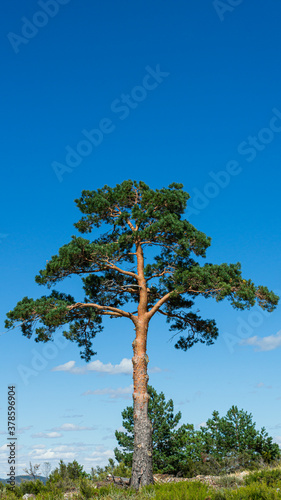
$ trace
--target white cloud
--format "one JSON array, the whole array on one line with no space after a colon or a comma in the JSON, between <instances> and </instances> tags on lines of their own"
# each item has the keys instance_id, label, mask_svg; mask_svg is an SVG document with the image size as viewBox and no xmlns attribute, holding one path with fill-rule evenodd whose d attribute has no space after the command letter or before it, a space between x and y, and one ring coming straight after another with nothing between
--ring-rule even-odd
<instances>
[{"instance_id":1,"label":"white cloud","mask_svg":"<svg viewBox=\"0 0 281 500\"><path fill-rule=\"evenodd\" d=\"M56 452L63 452L61 453L70 452L75 452L79 450L77 449L81 449L81 446L71 445L66 445L62 444L55 447L52 449Z\"/></svg>"},{"instance_id":2,"label":"white cloud","mask_svg":"<svg viewBox=\"0 0 281 500\"><path fill-rule=\"evenodd\" d=\"M196 426L198 428L196 429L205 428L207 426L206 422L202 422Z\"/></svg>"},{"instance_id":3,"label":"white cloud","mask_svg":"<svg viewBox=\"0 0 281 500\"><path fill-rule=\"evenodd\" d=\"M39 447L33 450L28 454L31 459L35 461L36 460L47 461L51 459L64 460L73 460L75 457L75 452L69 451L64 452L60 450L56 450L51 448L44 450Z\"/></svg>"},{"instance_id":4,"label":"white cloud","mask_svg":"<svg viewBox=\"0 0 281 500\"><path fill-rule=\"evenodd\" d=\"M127 375L132 375L133 371L132 364L132 360L127 358L123 358L119 364L114 365L110 363L105 364L98 360L91 362L86 365L81 367L77 367L75 361L70 361L66 363L53 368L52 371L61 371L68 372L74 374L83 374L91 372L95 372L103 374L116 375L124 374ZM150 373L158 373L162 371L159 367L153 367L147 371Z\"/></svg>"},{"instance_id":5,"label":"white cloud","mask_svg":"<svg viewBox=\"0 0 281 500\"><path fill-rule=\"evenodd\" d=\"M263 338L256 336L246 339L241 340L240 345L252 346L256 347L255 351L270 351L275 349L281 346L281 330L274 335L271 335Z\"/></svg>"},{"instance_id":6,"label":"white cloud","mask_svg":"<svg viewBox=\"0 0 281 500\"><path fill-rule=\"evenodd\" d=\"M113 375L120 374L132 375L132 363L131 359L123 358L119 364L113 365L110 363L105 364L98 360L89 363L85 366L81 367L75 367L75 361L70 361L64 364L54 368L52 371L64 371L69 372L75 374L83 374L89 372L95 372Z\"/></svg>"},{"instance_id":7,"label":"white cloud","mask_svg":"<svg viewBox=\"0 0 281 500\"><path fill-rule=\"evenodd\" d=\"M26 446L18 447L17 460L18 473L22 473L24 468L28 467L30 462L37 463L50 462L53 469L58 466L59 460L63 460L65 463L72 462L75 458L89 473L92 465L90 460L85 461L84 457L91 457L91 454L94 452L92 459L93 464L103 466L107 464L108 460L106 450L106 448L92 443L88 439L87 443L79 442L74 442L66 444L60 444L52 446L46 446L45 444L39 443L33 445L28 448ZM7 470L7 461L8 451L6 443L0 449L0 477L5 477ZM99 456L101 458L101 462L97 461ZM113 451L111 456L113 457Z\"/></svg>"},{"instance_id":8,"label":"white cloud","mask_svg":"<svg viewBox=\"0 0 281 500\"><path fill-rule=\"evenodd\" d=\"M97 450L84 459L87 462L93 463L97 465L103 465L107 464L109 458L114 458L114 454L113 450L104 450L99 447L98 446Z\"/></svg>"},{"instance_id":9,"label":"white cloud","mask_svg":"<svg viewBox=\"0 0 281 500\"><path fill-rule=\"evenodd\" d=\"M77 425L70 423L65 423L60 426L61 427L56 427L50 430L53 431L79 431L92 430L96 430L96 427L86 427Z\"/></svg>"},{"instance_id":10,"label":"white cloud","mask_svg":"<svg viewBox=\"0 0 281 500\"><path fill-rule=\"evenodd\" d=\"M82 395L109 395L111 399L123 398L124 399L131 399L131 397L133 390L133 385L130 385L130 386L123 388L114 389L110 388L98 389L93 391L91 390L87 391Z\"/></svg>"},{"instance_id":11,"label":"white cloud","mask_svg":"<svg viewBox=\"0 0 281 500\"><path fill-rule=\"evenodd\" d=\"M77 371L73 370L75 365L75 361L70 361L66 363L53 368L52 371L67 371L77 373Z\"/></svg>"},{"instance_id":12,"label":"white cloud","mask_svg":"<svg viewBox=\"0 0 281 500\"><path fill-rule=\"evenodd\" d=\"M82 447L80 443L72 445L59 445L54 447L46 448L45 445L38 445L32 446L32 450L27 455L33 459L31 460L46 461L52 460L57 460L57 461L61 459L65 461L71 461L76 458L78 453L82 451L87 449L86 445L83 446Z\"/></svg>"},{"instance_id":13,"label":"white cloud","mask_svg":"<svg viewBox=\"0 0 281 500\"><path fill-rule=\"evenodd\" d=\"M58 432L49 432L43 433L45 432L41 432L39 433L34 434L30 437L35 438L57 438L62 437L62 434Z\"/></svg>"}]
</instances>

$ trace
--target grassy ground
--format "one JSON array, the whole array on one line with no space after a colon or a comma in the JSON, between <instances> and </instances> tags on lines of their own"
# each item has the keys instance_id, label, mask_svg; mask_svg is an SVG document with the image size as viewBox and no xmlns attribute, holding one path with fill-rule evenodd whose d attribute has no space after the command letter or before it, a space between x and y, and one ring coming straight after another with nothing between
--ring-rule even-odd
<instances>
[{"instance_id":1,"label":"grassy ground","mask_svg":"<svg viewBox=\"0 0 281 500\"><path fill-rule=\"evenodd\" d=\"M80 492L68 498L72 498L78 500L97 499L110 500L119 500L123 499L134 500L146 500L150 499L159 500L245 500L262 500L266 499L270 500L281 499L281 467L277 469L269 469L249 474L242 477L238 475L232 476L223 476L212 482L212 486L201 481L184 481L176 483L158 484L144 488L140 492L136 492L128 488L124 489L113 486L103 486L99 488L91 482L87 480L80 482ZM52 491L42 491L36 495L36 500L61 500L65 497L63 492L57 489ZM24 492L19 488L14 490L14 492L8 491L5 488L0 491L0 499L7 499L11 500L22 498Z\"/></svg>"}]
</instances>

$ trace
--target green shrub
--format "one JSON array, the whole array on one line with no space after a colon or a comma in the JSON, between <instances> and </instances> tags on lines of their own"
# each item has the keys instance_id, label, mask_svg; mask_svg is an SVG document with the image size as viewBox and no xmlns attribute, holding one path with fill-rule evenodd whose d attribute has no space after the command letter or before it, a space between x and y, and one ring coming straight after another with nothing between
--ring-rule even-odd
<instances>
[{"instance_id":1,"label":"green shrub","mask_svg":"<svg viewBox=\"0 0 281 500\"><path fill-rule=\"evenodd\" d=\"M42 492L46 492L47 491L47 487L45 486L43 482L38 479L36 481L30 480L22 482L19 486L20 490L22 494L23 495L27 493L36 495Z\"/></svg>"},{"instance_id":2,"label":"green shrub","mask_svg":"<svg viewBox=\"0 0 281 500\"><path fill-rule=\"evenodd\" d=\"M41 493L38 495L36 495L36 500L62 500L64 499L63 492L59 490L57 490L55 491L46 493Z\"/></svg>"},{"instance_id":3,"label":"green shrub","mask_svg":"<svg viewBox=\"0 0 281 500\"><path fill-rule=\"evenodd\" d=\"M223 488L234 489L236 489L244 484L244 478L234 475L224 475L226 476L222 476L216 480L216 483Z\"/></svg>"},{"instance_id":4,"label":"green shrub","mask_svg":"<svg viewBox=\"0 0 281 500\"><path fill-rule=\"evenodd\" d=\"M260 471L252 473L245 479L245 485L249 485L253 483L264 483L268 486L277 487L275 488L281 487L281 469L268 469L266 470Z\"/></svg>"},{"instance_id":5,"label":"green shrub","mask_svg":"<svg viewBox=\"0 0 281 500\"><path fill-rule=\"evenodd\" d=\"M157 484L153 486L149 486L143 489L141 493L143 493L145 498L145 494L154 493L155 496L149 497L157 500L205 500L210 494L210 490L207 485L203 484L199 482L178 482L180 483Z\"/></svg>"},{"instance_id":6,"label":"green shrub","mask_svg":"<svg viewBox=\"0 0 281 500\"><path fill-rule=\"evenodd\" d=\"M235 491L228 491L214 492L210 499L214 500L281 500L281 492L274 488L270 488L263 483L257 484L254 483L246 487L242 487Z\"/></svg>"},{"instance_id":7,"label":"green shrub","mask_svg":"<svg viewBox=\"0 0 281 500\"><path fill-rule=\"evenodd\" d=\"M15 500L19 498L22 498L22 495L17 493L16 488L18 487L13 488L9 487L5 487L5 488L1 494L0 498L2 498L6 500Z\"/></svg>"},{"instance_id":8,"label":"green shrub","mask_svg":"<svg viewBox=\"0 0 281 500\"><path fill-rule=\"evenodd\" d=\"M85 478L82 478L80 481L79 486L79 490L83 498L88 499L89 499L93 498L93 494L96 492L96 488L93 487L93 483L89 480Z\"/></svg>"},{"instance_id":9,"label":"green shrub","mask_svg":"<svg viewBox=\"0 0 281 500\"><path fill-rule=\"evenodd\" d=\"M7 484L5 486L5 490L6 496L2 497L5 498L21 498L23 495L21 488L18 486L12 487L11 485Z\"/></svg>"},{"instance_id":10,"label":"green shrub","mask_svg":"<svg viewBox=\"0 0 281 500\"><path fill-rule=\"evenodd\" d=\"M116 476L127 478L130 478L131 476L131 467L126 466L124 462L122 462L115 466L114 466L112 474Z\"/></svg>"},{"instance_id":11,"label":"green shrub","mask_svg":"<svg viewBox=\"0 0 281 500\"><path fill-rule=\"evenodd\" d=\"M46 483L47 491L52 491L55 489L67 490L78 486L81 479L89 477L89 475L83 470L83 466L79 465L75 459L73 462L66 464L60 459L59 465L50 475L48 480Z\"/></svg>"}]
</instances>

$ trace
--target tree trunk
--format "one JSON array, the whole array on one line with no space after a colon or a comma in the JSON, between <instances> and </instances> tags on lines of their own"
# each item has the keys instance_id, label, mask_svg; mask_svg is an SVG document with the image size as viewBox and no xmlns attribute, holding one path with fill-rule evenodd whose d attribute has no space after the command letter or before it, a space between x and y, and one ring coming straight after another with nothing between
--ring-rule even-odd
<instances>
[{"instance_id":1,"label":"tree trunk","mask_svg":"<svg viewBox=\"0 0 281 500\"><path fill-rule=\"evenodd\" d=\"M137 490L141 487L146 485L153 484L152 451L152 426L148 414L148 406L149 396L147 392L147 385L148 379L147 370L148 358L146 352L146 346L148 323L142 322L136 326L136 337L133 343L134 356L133 357L133 370L134 392L133 396L134 402L134 448L132 470L131 486Z\"/></svg>"}]
</instances>

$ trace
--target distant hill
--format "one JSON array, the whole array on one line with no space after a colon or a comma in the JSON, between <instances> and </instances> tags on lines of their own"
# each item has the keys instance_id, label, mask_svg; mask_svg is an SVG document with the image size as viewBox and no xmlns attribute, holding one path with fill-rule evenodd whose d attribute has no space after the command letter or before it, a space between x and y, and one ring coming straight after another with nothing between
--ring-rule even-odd
<instances>
[{"instance_id":1,"label":"distant hill","mask_svg":"<svg viewBox=\"0 0 281 500\"><path fill-rule=\"evenodd\" d=\"M31 476L25 475L19 475L15 477L16 483L16 485L19 485L21 482L26 481L30 481L34 480L29 477ZM47 480L47 478L43 476L36 476L36 479L38 479L42 481L45 484ZM8 478L4 479L0 478L0 482L1 482L4 484L6 484L8 480Z\"/></svg>"}]
</instances>

